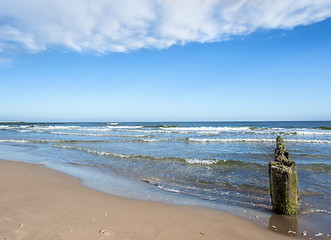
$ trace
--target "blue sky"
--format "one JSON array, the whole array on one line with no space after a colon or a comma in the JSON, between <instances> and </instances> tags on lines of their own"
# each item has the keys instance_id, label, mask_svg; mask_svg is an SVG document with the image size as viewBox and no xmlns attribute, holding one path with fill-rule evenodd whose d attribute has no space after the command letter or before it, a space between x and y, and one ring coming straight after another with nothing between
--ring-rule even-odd
<instances>
[{"instance_id":1,"label":"blue sky","mask_svg":"<svg viewBox=\"0 0 331 240\"><path fill-rule=\"evenodd\" d=\"M27 10L24 16L15 8L21 1L13 0L12 6L0 7L0 40L0 120L6 121L210 121L307 120L331 120L331 18L331 3L321 1L315 6L294 6L285 16L278 14L289 7L282 4L262 7L249 5L231 6L218 5L218 15L210 18L210 5L201 7L198 0L187 11L175 4L158 6L159 12L146 3L145 8L137 13L120 6L125 12L124 17L111 12L114 19L101 19L98 14L93 15L88 33L83 32L81 24L67 24L66 11L58 3L56 27L46 16L48 10L43 6L33 11L47 12L36 18L34 12ZM191 16L191 21L180 19L180 15ZM250 12L266 15L262 20ZM87 12L74 13L83 18ZM112 24L123 27L112 29ZM103 1L95 1L95 7ZM207 9L204 13L195 9ZM150 24L147 31L145 20ZM60 32L58 36L52 32Z\"/></svg>"}]
</instances>

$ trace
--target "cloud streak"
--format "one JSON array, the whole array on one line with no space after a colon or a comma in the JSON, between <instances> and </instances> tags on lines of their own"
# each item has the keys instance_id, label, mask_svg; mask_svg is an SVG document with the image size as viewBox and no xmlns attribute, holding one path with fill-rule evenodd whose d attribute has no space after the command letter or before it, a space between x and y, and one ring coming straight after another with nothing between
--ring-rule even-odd
<instances>
[{"instance_id":1,"label":"cloud streak","mask_svg":"<svg viewBox=\"0 0 331 240\"><path fill-rule=\"evenodd\" d=\"M137 50L141 48L148 48L163 49L176 44L184 44L190 42L219 42L235 36L243 36L260 29L290 29L299 25L306 25L323 20L331 16L331 4L330 0L212 0L83 0L73 0L69 1L59 0L12 0L0 2L0 52L5 53L19 49L29 52L38 52L50 49L57 49L82 52L89 51L104 54L111 52L124 52Z\"/></svg>"}]
</instances>

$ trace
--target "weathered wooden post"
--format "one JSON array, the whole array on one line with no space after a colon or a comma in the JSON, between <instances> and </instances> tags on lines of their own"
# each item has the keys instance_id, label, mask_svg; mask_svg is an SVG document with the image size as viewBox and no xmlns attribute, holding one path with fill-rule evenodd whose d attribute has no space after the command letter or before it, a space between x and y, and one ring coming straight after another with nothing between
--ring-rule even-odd
<instances>
[{"instance_id":1,"label":"weathered wooden post","mask_svg":"<svg viewBox=\"0 0 331 240\"><path fill-rule=\"evenodd\" d=\"M276 144L275 155L274 161L269 162L268 168L269 170L269 174L270 192L272 207L273 211L279 214L293 216L297 216L298 198L298 188L297 179L296 166L295 162L289 160L289 154L286 150L286 148L283 140L279 135L276 140Z\"/></svg>"}]
</instances>

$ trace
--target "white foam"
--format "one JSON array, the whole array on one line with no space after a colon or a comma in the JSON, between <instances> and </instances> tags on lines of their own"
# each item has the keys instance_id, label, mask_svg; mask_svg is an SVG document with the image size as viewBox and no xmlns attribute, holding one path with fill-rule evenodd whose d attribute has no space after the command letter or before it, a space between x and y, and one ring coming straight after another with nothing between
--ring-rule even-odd
<instances>
[{"instance_id":1,"label":"white foam","mask_svg":"<svg viewBox=\"0 0 331 240\"><path fill-rule=\"evenodd\" d=\"M107 123L107 125L118 125L119 123L114 122L112 123Z\"/></svg>"},{"instance_id":2,"label":"white foam","mask_svg":"<svg viewBox=\"0 0 331 240\"><path fill-rule=\"evenodd\" d=\"M188 138L184 140L187 140L193 142L202 142L206 143L211 142L275 142L275 139L261 139L245 138L247 139L241 138L228 139L214 138L203 139L195 138ZM313 140L301 139L287 139L283 141L285 142L298 143L320 143L331 144L331 140L319 140L311 139Z\"/></svg>"},{"instance_id":3,"label":"white foam","mask_svg":"<svg viewBox=\"0 0 331 240\"><path fill-rule=\"evenodd\" d=\"M87 127L75 126L75 128L68 127L67 130L66 128L60 129L62 128L55 129L51 128L47 129L44 130L66 130L71 131L72 130L77 131L96 132L109 132L114 130L116 128L110 127L112 126L102 127Z\"/></svg>"},{"instance_id":4,"label":"white foam","mask_svg":"<svg viewBox=\"0 0 331 240\"><path fill-rule=\"evenodd\" d=\"M217 131L198 131L194 133L196 133L196 134L211 135L217 135L221 133ZM190 132L185 132L188 133L192 133Z\"/></svg>"},{"instance_id":5,"label":"white foam","mask_svg":"<svg viewBox=\"0 0 331 240\"><path fill-rule=\"evenodd\" d=\"M19 132L35 132L32 130L16 130Z\"/></svg>"},{"instance_id":6,"label":"white foam","mask_svg":"<svg viewBox=\"0 0 331 240\"><path fill-rule=\"evenodd\" d=\"M159 185L157 187L162 190L166 191L167 192L180 193L180 191L179 190L166 187Z\"/></svg>"},{"instance_id":7,"label":"white foam","mask_svg":"<svg viewBox=\"0 0 331 240\"><path fill-rule=\"evenodd\" d=\"M122 158L130 159L133 158L142 158L140 157L151 158L157 160L162 159L166 159L166 157L156 157L148 156L134 155L130 155L117 153L113 153L95 150L89 149L88 148L76 147L61 145L53 145L53 147L61 148L66 149L83 151L101 156L108 156ZM209 159L198 159L184 158L185 162L190 164L194 164L211 165L219 162L219 160ZM223 161L226 162L226 160Z\"/></svg>"},{"instance_id":8,"label":"white foam","mask_svg":"<svg viewBox=\"0 0 331 240\"><path fill-rule=\"evenodd\" d=\"M310 212L319 212L324 213L331 214L331 212L327 210L319 209L315 209Z\"/></svg>"},{"instance_id":9,"label":"white foam","mask_svg":"<svg viewBox=\"0 0 331 240\"><path fill-rule=\"evenodd\" d=\"M300 131L296 131L296 134L301 135L331 135L331 131L323 130L302 130Z\"/></svg>"},{"instance_id":10,"label":"white foam","mask_svg":"<svg viewBox=\"0 0 331 240\"><path fill-rule=\"evenodd\" d=\"M275 140L273 139L222 139L218 138L210 139L203 139L193 138L189 138L186 140L193 142L275 142Z\"/></svg>"},{"instance_id":11,"label":"white foam","mask_svg":"<svg viewBox=\"0 0 331 240\"><path fill-rule=\"evenodd\" d=\"M143 128L143 126L106 126L110 129L136 129Z\"/></svg>"},{"instance_id":12,"label":"white foam","mask_svg":"<svg viewBox=\"0 0 331 240\"><path fill-rule=\"evenodd\" d=\"M13 143L29 143L32 141L26 140L22 140L8 139L1 139L0 142Z\"/></svg>"},{"instance_id":13,"label":"white foam","mask_svg":"<svg viewBox=\"0 0 331 240\"><path fill-rule=\"evenodd\" d=\"M33 139L0 139L0 142L15 143L67 143L76 142L78 141L72 140L57 140ZM99 142L97 141L86 141L89 142ZM82 142L84 142L83 140Z\"/></svg>"},{"instance_id":14,"label":"white foam","mask_svg":"<svg viewBox=\"0 0 331 240\"><path fill-rule=\"evenodd\" d=\"M32 126L28 125L23 125L18 128L24 129L37 130L41 130L45 131L50 130L70 130L79 128L79 126L44 126L36 125Z\"/></svg>"},{"instance_id":15,"label":"white foam","mask_svg":"<svg viewBox=\"0 0 331 240\"><path fill-rule=\"evenodd\" d=\"M141 138L150 137L150 135L115 135L111 134L97 133L90 133L72 132L51 132L51 134L62 135L82 136L102 137L112 137L129 138Z\"/></svg>"},{"instance_id":16,"label":"white foam","mask_svg":"<svg viewBox=\"0 0 331 240\"><path fill-rule=\"evenodd\" d=\"M29 132L33 132L40 133L44 133L44 131L36 130L16 130L19 132L24 132L22 133Z\"/></svg>"},{"instance_id":17,"label":"white foam","mask_svg":"<svg viewBox=\"0 0 331 240\"><path fill-rule=\"evenodd\" d=\"M86 148L78 147L73 147L61 145L53 145L53 147L61 148L65 149L76 150L83 151L94 154L102 156L111 156L123 158L130 158L130 156L128 155L115 153L111 153L102 151L94 150Z\"/></svg>"},{"instance_id":18,"label":"white foam","mask_svg":"<svg viewBox=\"0 0 331 240\"><path fill-rule=\"evenodd\" d=\"M23 125L19 126L19 128L30 128L32 126L26 125Z\"/></svg>"},{"instance_id":19,"label":"white foam","mask_svg":"<svg viewBox=\"0 0 331 240\"><path fill-rule=\"evenodd\" d=\"M134 132L145 133L153 133L151 134L160 133L184 133L186 132L173 131L157 130L142 130L138 129L140 130L133 130ZM188 132L186 133L190 133L192 132Z\"/></svg>"},{"instance_id":20,"label":"white foam","mask_svg":"<svg viewBox=\"0 0 331 240\"><path fill-rule=\"evenodd\" d=\"M216 135L222 132L218 131L190 131L178 130L180 131L172 130L165 130L168 128L164 128L164 130L159 129L153 130L139 130L141 129L136 130L132 130L132 131L142 133L159 134L164 134L162 133L169 134L195 134L212 135Z\"/></svg>"},{"instance_id":21,"label":"white foam","mask_svg":"<svg viewBox=\"0 0 331 240\"><path fill-rule=\"evenodd\" d=\"M235 132L242 131L248 131L251 129L248 127L171 127L163 128L165 127L160 127L160 129L165 130L174 131L178 131L183 132L181 131L194 132L198 132L196 131L203 132L207 132L205 131L212 132L222 132L237 131Z\"/></svg>"},{"instance_id":22,"label":"white foam","mask_svg":"<svg viewBox=\"0 0 331 240\"><path fill-rule=\"evenodd\" d=\"M73 147L61 145L53 145L53 147L61 148L65 149L76 150L83 151L96 154L99 155L107 155L107 152L105 152L94 150L89 149L85 148L77 147Z\"/></svg>"},{"instance_id":23,"label":"white foam","mask_svg":"<svg viewBox=\"0 0 331 240\"><path fill-rule=\"evenodd\" d=\"M1 139L0 142L15 143L47 143L54 142L58 143L60 142L64 142L64 140L51 140L35 139Z\"/></svg>"},{"instance_id":24,"label":"white foam","mask_svg":"<svg viewBox=\"0 0 331 240\"><path fill-rule=\"evenodd\" d=\"M203 159L185 159L186 162L190 164L195 164L210 165L220 162L218 160L214 160L208 159L209 160Z\"/></svg>"},{"instance_id":25,"label":"white foam","mask_svg":"<svg viewBox=\"0 0 331 240\"><path fill-rule=\"evenodd\" d=\"M72 126L41 126L35 125L37 126L20 126L20 128L28 129L33 130L53 131L61 130L73 131L84 131L91 132L89 131L96 132L103 132L108 131L119 130L124 129L122 130L135 129L142 128L142 126L116 126L96 127L92 127Z\"/></svg>"},{"instance_id":26,"label":"white foam","mask_svg":"<svg viewBox=\"0 0 331 240\"><path fill-rule=\"evenodd\" d=\"M95 132L108 132L113 130L111 129L110 129L107 127L81 127L74 130L76 131L80 131Z\"/></svg>"},{"instance_id":27,"label":"white foam","mask_svg":"<svg viewBox=\"0 0 331 240\"><path fill-rule=\"evenodd\" d=\"M69 132L51 132L51 134L62 135L66 135L81 136L110 136L112 135L102 134L86 133Z\"/></svg>"},{"instance_id":28,"label":"white foam","mask_svg":"<svg viewBox=\"0 0 331 240\"><path fill-rule=\"evenodd\" d=\"M280 135L284 134L289 135L331 135L331 131L325 130L316 129L302 128L260 128L255 128L251 130L251 133L258 134L271 134L271 133Z\"/></svg>"},{"instance_id":29,"label":"white foam","mask_svg":"<svg viewBox=\"0 0 331 240\"><path fill-rule=\"evenodd\" d=\"M305 139L288 139L283 141L286 143L286 142L301 143L316 143L316 144L320 143L327 144L331 144L331 140L317 140L313 139L309 140Z\"/></svg>"},{"instance_id":30,"label":"white foam","mask_svg":"<svg viewBox=\"0 0 331 240\"><path fill-rule=\"evenodd\" d=\"M174 141L171 139L141 139L137 140L133 140L133 141L146 142L150 142L151 143L155 142L159 142Z\"/></svg>"}]
</instances>

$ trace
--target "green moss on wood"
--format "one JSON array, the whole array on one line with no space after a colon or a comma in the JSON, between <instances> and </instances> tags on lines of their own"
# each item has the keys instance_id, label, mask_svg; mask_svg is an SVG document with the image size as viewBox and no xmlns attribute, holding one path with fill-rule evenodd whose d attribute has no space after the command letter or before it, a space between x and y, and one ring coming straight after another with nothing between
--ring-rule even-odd
<instances>
[{"instance_id":1,"label":"green moss on wood","mask_svg":"<svg viewBox=\"0 0 331 240\"><path fill-rule=\"evenodd\" d=\"M297 216L298 198L298 188L297 179L296 166L295 162L289 160L289 154L286 149L283 139L281 137L277 137L276 141L275 160L269 163L268 170L269 170L269 174L270 194L272 203L273 211L277 213L292 216Z\"/></svg>"},{"instance_id":2,"label":"green moss on wood","mask_svg":"<svg viewBox=\"0 0 331 240\"><path fill-rule=\"evenodd\" d=\"M280 136L277 136L276 141L276 149L284 149L282 150L286 151L286 149L284 141Z\"/></svg>"}]
</instances>

